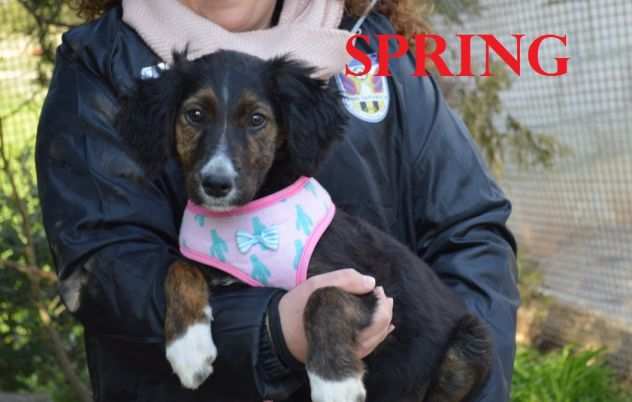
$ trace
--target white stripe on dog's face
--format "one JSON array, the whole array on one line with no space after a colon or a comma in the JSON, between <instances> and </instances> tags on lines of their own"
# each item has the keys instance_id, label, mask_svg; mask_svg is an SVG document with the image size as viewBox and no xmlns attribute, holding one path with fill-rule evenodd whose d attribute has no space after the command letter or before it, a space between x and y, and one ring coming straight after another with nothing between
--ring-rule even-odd
<instances>
[{"instance_id":1,"label":"white stripe on dog's face","mask_svg":"<svg viewBox=\"0 0 632 402\"><path fill-rule=\"evenodd\" d=\"M218 174L225 175L232 179L234 179L238 176L230 156L228 148L228 144L226 136L227 126L227 121L226 121L221 134L216 148L202 168L200 172L202 177L209 174Z\"/></svg>"},{"instance_id":2,"label":"white stripe on dog's face","mask_svg":"<svg viewBox=\"0 0 632 402\"><path fill-rule=\"evenodd\" d=\"M200 173L202 177L209 174L224 175L232 179L236 179L237 175L234 165L227 153L222 151L219 151L214 153L201 169Z\"/></svg>"},{"instance_id":3,"label":"white stripe on dog's face","mask_svg":"<svg viewBox=\"0 0 632 402\"><path fill-rule=\"evenodd\" d=\"M233 163L227 151L228 149L225 137L223 133L217 148L200 170L200 177L202 182L204 177L211 174L224 176L235 182L237 177L237 172ZM232 204L237 196L238 192L235 187L225 196L220 198L209 196L200 185L199 194L206 207L212 210L219 211L224 211L232 208Z\"/></svg>"}]
</instances>

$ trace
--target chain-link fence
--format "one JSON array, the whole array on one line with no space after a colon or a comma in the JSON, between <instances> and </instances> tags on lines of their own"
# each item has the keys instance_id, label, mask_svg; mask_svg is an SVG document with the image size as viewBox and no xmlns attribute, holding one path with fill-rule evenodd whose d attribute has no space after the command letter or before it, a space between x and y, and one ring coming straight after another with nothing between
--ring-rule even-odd
<instances>
[{"instance_id":1,"label":"chain-link fence","mask_svg":"<svg viewBox=\"0 0 632 402\"><path fill-rule=\"evenodd\" d=\"M511 88L502 94L503 108L531 130L552 136L570 149L570 154L558 160L552 169L522 169L508 161L501 183L515 205L510 225L517 236L524 259L534 264L541 275L540 290L556 302L571 308L561 316L544 321L544 337L552 343L581 342L590 331L598 338L604 337L599 322L617 326L624 331L632 331L632 2L628 0L486 0L481 3L480 15L463 17L462 26L439 26L439 30L447 35L459 33L490 33L498 36L513 53L516 41L509 34L522 33L527 35L524 45L546 32L568 36L568 50L556 42L542 48L540 59L545 70L555 70L554 57L570 55L569 73L562 77L544 78L531 71L523 45L522 76L514 79ZM632 345L629 340L609 342L616 349L617 366L623 370L632 368ZM474 46L473 59L483 62L484 46ZM572 311L591 324L576 326Z\"/></svg>"},{"instance_id":2,"label":"chain-link fence","mask_svg":"<svg viewBox=\"0 0 632 402\"><path fill-rule=\"evenodd\" d=\"M538 167L527 169L507 159L501 183L515 205L511 226L517 236L524 260L535 265L541 276L540 290L558 303L589 316L579 330L601 336L596 323L605 322L625 329L632 327L632 0L481 0L478 13L460 15L462 2L458 0L440 1L440 9L461 19L462 25L437 23L438 30L454 45L456 33L488 33L496 35L511 49L515 48L511 33L526 33L525 44L544 33L567 34L568 49L551 44L543 47L540 58L545 69L554 69L554 57L566 55L571 57L569 73L563 77L545 78L531 72L525 52L522 59L522 73L501 96L503 109L531 130L551 136L571 151L556 161L552 168ZM0 0L0 129L9 144L33 144L38 115L45 89L45 77L49 70L42 60L47 50L37 36L45 31L54 41L64 24L41 29L48 14L37 20L25 10L23 2L16 0ZM580 342L572 317L557 317L544 321L544 336L553 343ZM614 342L621 369L632 367L632 343L619 340ZM473 59L482 62L485 49L480 45L473 47ZM462 79L467 86L473 79Z\"/></svg>"},{"instance_id":3,"label":"chain-link fence","mask_svg":"<svg viewBox=\"0 0 632 402\"><path fill-rule=\"evenodd\" d=\"M16 1L6 0L0 0L0 120L5 137L12 143L19 141L32 141L36 127L42 98L45 92L43 84L38 78L38 65L41 54L41 50L37 37L31 36L33 23L28 13Z\"/></svg>"}]
</instances>

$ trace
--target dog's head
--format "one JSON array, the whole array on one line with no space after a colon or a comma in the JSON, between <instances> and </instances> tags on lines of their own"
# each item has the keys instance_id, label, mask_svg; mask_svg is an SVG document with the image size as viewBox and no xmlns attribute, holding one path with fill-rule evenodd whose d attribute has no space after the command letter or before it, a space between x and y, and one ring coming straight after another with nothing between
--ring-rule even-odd
<instances>
[{"instance_id":1,"label":"dog's head","mask_svg":"<svg viewBox=\"0 0 632 402\"><path fill-rule=\"evenodd\" d=\"M182 54L174 54L174 64L155 79L141 80L132 94L125 99L119 120L122 135L132 148L148 175L154 176L160 173L169 157L177 156L185 175L187 192L190 199L211 209L223 210L242 205L252 200L259 192L271 170L282 171L289 183L300 176L313 176L330 147L342 134L346 118L340 106L340 96L337 90L327 86L327 81L312 78L315 69L285 57L265 61L255 57L231 51L220 51L191 62Z\"/></svg>"}]
</instances>

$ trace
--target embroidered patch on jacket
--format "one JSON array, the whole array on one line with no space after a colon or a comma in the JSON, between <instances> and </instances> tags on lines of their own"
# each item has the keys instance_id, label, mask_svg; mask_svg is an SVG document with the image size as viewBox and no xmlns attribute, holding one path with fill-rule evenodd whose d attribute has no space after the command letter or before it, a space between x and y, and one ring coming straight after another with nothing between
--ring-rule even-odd
<instances>
[{"instance_id":1,"label":"embroidered patch on jacket","mask_svg":"<svg viewBox=\"0 0 632 402\"><path fill-rule=\"evenodd\" d=\"M160 76L161 72L166 70L170 67L166 63L162 62L158 64L151 66L143 67L140 72L140 80L155 79Z\"/></svg>"},{"instance_id":2,"label":"embroidered patch on jacket","mask_svg":"<svg viewBox=\"0 0 632 402\"><path fill-rule=\"evenodd\" d=\"M342 73L336 76L336 82L344 96L343 102L347 110L356 117L364 121L375 123L382 121L385 117L388 111L390 98L387 78L376 75L378 67L377 59L375 54L371 54L372 66L369 72L365 75L356 77ZM363 65L355 59L349 63L349 67L352 71L357 72L362 71Z\"/></svg>"}]
</instances>

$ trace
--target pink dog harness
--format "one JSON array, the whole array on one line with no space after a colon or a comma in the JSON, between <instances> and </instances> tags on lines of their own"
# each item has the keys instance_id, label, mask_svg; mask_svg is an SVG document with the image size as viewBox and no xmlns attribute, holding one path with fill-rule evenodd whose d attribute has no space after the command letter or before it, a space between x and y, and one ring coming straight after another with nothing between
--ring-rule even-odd
<instances>
[{"instance_id":1,"label":"pink dog harness","mask_svg":"<svg viewBox=\"0 0 632 402\"><path fill-rule=\"evenodd\" d=\"M183 255L190 259L221 270L250 285L291 289L306 279L309 262L314 249L320 238L331 222L335 213L335 207L328 192L313 178L302 177L289 187L240 207L223 212L210 211L189 201L184 212L180 232L180 249Z\"/></svg>"}]
</instances>

